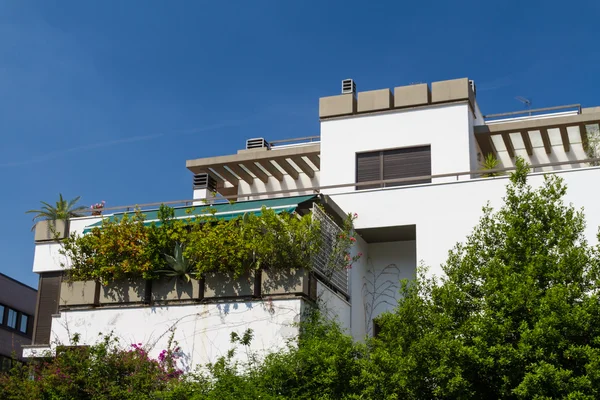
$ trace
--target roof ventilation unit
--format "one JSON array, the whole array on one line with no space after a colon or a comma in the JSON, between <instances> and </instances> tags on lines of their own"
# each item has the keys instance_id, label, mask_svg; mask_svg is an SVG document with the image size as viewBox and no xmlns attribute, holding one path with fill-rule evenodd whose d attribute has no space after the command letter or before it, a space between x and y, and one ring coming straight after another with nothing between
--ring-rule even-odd
<instances>
[{"instance_id":1,"label":"roof ventilation unit","mask_svg":"<svg viewBox=\"0 0 600 400\"><path fill-rule=\"evenodd\" d=\"M210 174L206 173L200 173L194 175L193 180L193 189L207 189L210 191L216 191L216 181Z\"/></svg>"},{"instance_id":2,"label":"roof ventilation unit","mask_svg":"<svg viewBox=\"0 0 600 400\"><path fill-rule=\"evenodd\" d=\"M469 84L474 95L476 98L476 86L474 80L469 80Z\"/></svg>"},{"instance_id":3,"label":"roof ventilation unit","mask_svg":"<svg viewBox=\"0 0 600 400\"><path fill-rule=\"evenodd\" d=\"M351 94L356 93L356 85L353 79L346 79L342 81L342 94Z\"/></svg>"},{"instance_id":4,"label":"roof ventilation unit","mask_svg":"<svg viewBox=\"0 0 600 400\"><path fill-rule=\"evenodd\" d=\"M263 138L255 138L251 139L246 140L246 150L265 148L269 151L271 147L269 142L268 142Z\"/></svg>"}]
</instances>

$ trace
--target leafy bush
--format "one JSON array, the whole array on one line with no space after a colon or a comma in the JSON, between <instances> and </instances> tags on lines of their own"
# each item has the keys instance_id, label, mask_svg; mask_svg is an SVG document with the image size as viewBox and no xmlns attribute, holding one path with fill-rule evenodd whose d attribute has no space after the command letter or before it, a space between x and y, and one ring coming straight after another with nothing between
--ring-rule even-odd
<instances>
[{"instance_id":1,"label":"leafy bush","mask_svg":"<svg viewBox=\"0 0 600 400\"><path fill-rule=\"evenodd\" d=\"M74 234L64 240L62 252L70 262L65 266L71 280L97 280L105 284L109 281L137 277L145 279L156 279L159 271L168 271L172 269L165 254L175 256L173 249L182 248L181 257L187 261L186 273L197 280L205 273L220 272L230 273L235 277L260 268L280 269L299 268L311 268L313 258L321 248L321 232L319 222L313 219L310 213L303 216L285 213L278 214L270 209L263 208L261 215L249 214L227 221L211 216L196 217L192 213L184 220L174 218L174 210L163 205L159 211L159 223L145 224L145 217L139 209L131 215L127 214L115 220L105 219L101 227L95 227L89 234L81 235ZM336 268L349 267L358 257L349 257L349 250L355 240L352 234L354 216L349 215L343 225L342 232L335 240L333 260Z\"/></svg>"}]
</instances>

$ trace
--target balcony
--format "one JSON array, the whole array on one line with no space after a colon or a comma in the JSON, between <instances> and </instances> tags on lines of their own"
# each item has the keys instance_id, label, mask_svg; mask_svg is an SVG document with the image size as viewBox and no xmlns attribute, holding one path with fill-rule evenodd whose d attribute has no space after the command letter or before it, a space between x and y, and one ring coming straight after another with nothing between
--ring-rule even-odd
<instances>
[{"instance_id":1,"label":"balcony","mask_svg":"<svg viewBox=\"0 0 600 400\"><path fill-rule=\"evenodd\" d=\"M316 300L317 279L347 299L349 298L347 262L351 241L340 239L350 234L344 216L334 204L323 196L303 196L192 207L169 208L163 205L157 210L113 214L84 227L80 235L76 233L63 239L61 252L65 274L60 283L59 309L63 310L96 307L134 307L186 303L247 300L287 296L299 296L311 301Z\"/></svg>"}]
</instances>

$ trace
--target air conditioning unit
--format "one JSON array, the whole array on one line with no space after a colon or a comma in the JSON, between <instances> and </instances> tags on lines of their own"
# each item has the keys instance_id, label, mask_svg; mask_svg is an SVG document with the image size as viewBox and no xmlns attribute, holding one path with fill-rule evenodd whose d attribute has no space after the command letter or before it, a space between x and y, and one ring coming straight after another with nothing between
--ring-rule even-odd
<instances>
[{"instance_id":1,"label":"air conditioning unit","mask_svg":"<svg viewBox=\"0 0 600 400\"><path fill-rule=\"evenodd\" d=\"M353 79L346 79L342 81L342 94L349 94L356 93L356 85Z\"/></svg>"},{"instance_id":2,"label":"air conditioning unit","mask_svg":"<svg viewBox=\"0 0 600 400\"><path fill-rule=\"evenodd\" d=\"M471 89L473 92L474 96L476 96L476 86L474 80L469 80L469 84L471 88Z\"/></svg>"},{"instance_id":3,"label":"air conditioning unit","mask_svg":"<svg viewBox=\"0 0 600 400\"><path fill-rule=\"evenodd\" d=\"M252 149L265 148L267 148L269 151L271 147L269 142L268 142L263 138L251 138L253 139L248 139L246 142L246 149L248 150Z\"/></svg>"},{"instance_id":4,"label":"air conditioning unit","mask_svg":"<svg viewBox=\"0 0 600 400\"><path fill-rule=\"evenodd\" d=\"M200 173L194 175L193 180L193 189L207 189L210 191L216 191L216 181L210 174L206 173Z\"/></svg>"}]
</instances>

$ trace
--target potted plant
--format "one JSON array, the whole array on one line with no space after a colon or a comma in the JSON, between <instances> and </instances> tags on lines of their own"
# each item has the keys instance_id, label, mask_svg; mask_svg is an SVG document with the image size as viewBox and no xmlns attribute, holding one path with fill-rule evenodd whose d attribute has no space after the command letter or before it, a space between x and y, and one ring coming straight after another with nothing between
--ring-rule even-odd
<instances>
[{"instance_id":1,"label":"potted plant","mask_svg":"<svg viewBox=\"0 0 600 400\"><path fill-rule=\"evenodd\" d=\"M35 230L35 240L38 241L58 239L62 239L68 235L68 222L69 218L82 216L82 212L86 210L86 206L75 206L79 200L80 196L68 201L63 198L62 194L59 194L59 199L54 206L46 202L41 201L42 207L39 209L26 211L26 213L35 214L33 218L34 224L31 231Z\"/></svg>"},{"instance_id":2,"label":"potted plant","mask_svg":"<svg viewBox=\"0 0 600 400\"><path fill-rule=\"evenodd\" d=\"M102 210L104 209L105 205L105 201L103 200L99 203L97 203L90 206L90 208L92 211L91 215L95 216L100 215L102 215Z\"/></svg>"},{"instance_id":3,"label":"potted plant","mask_svg":"<svg viewBox=\"0 0 600 400\"><path fill-rule=\"evenodd\" d=\"M174 247L173 255L168 254L164 254L164 257L169 266L168 269L155 271L160 275L166 278L153 281L152 296L152 301L171 300L184 300L199 299L201 294L199 282L193 278L195 270L194 263L183 254L185 249L183 243L176 243Z\"/></svg>"}]
</instances>

